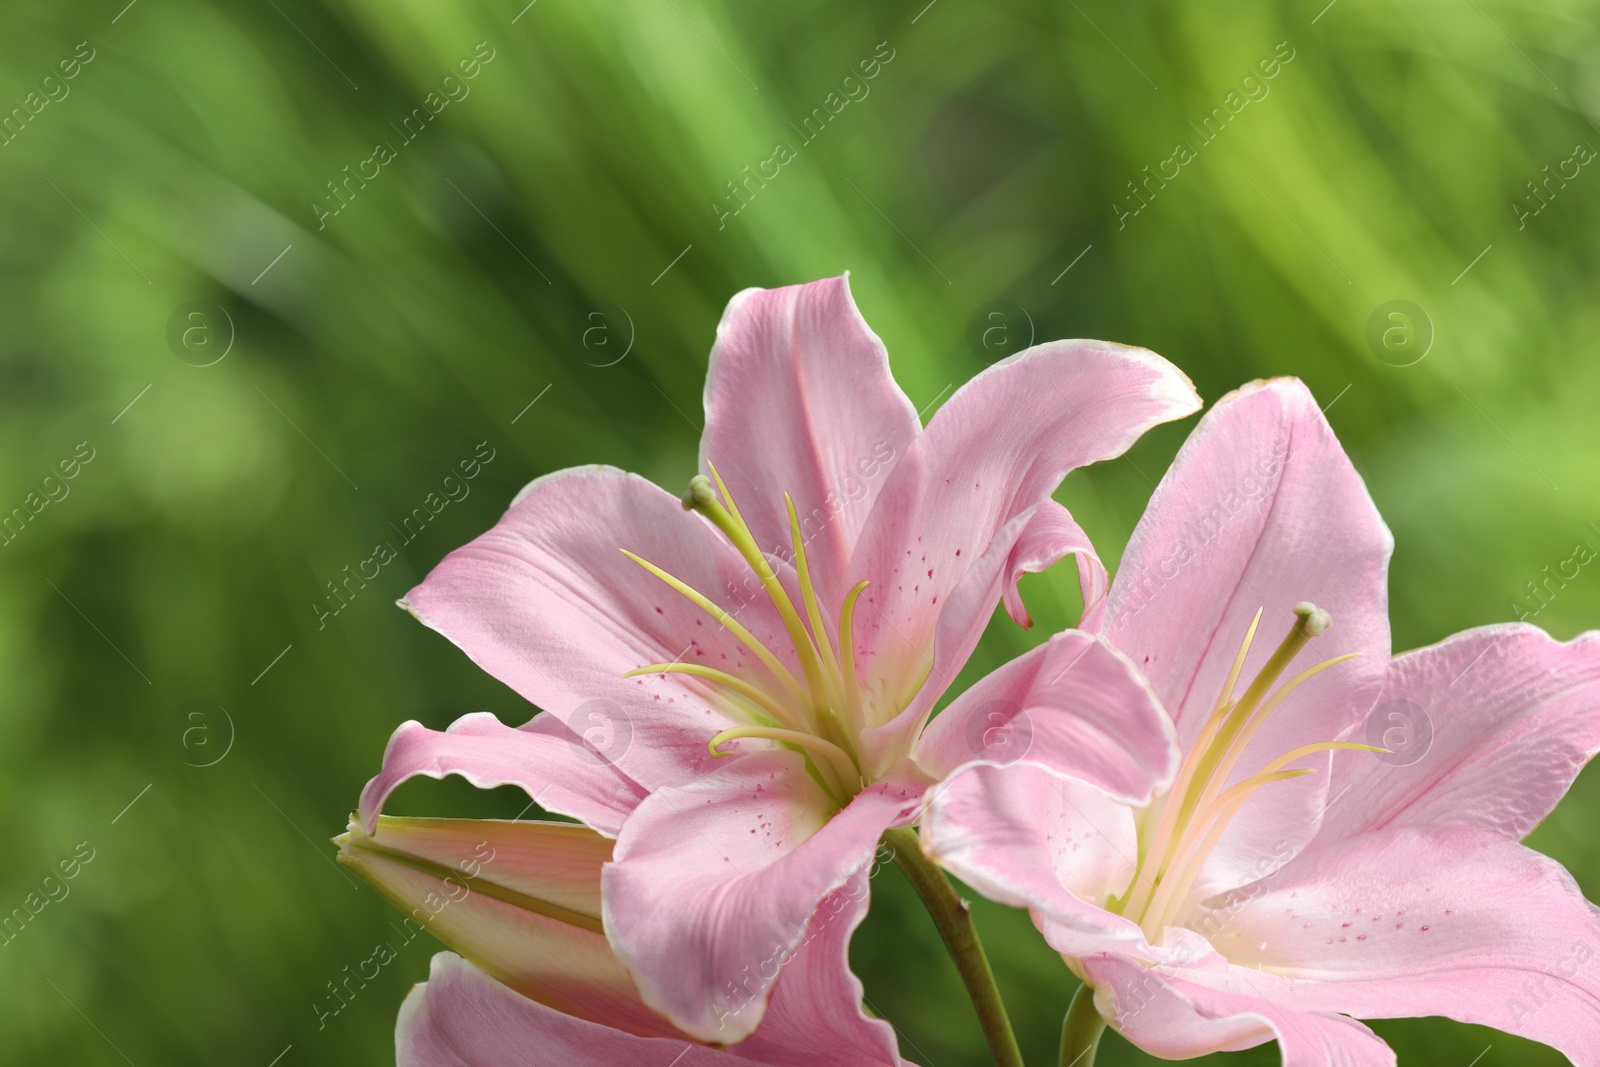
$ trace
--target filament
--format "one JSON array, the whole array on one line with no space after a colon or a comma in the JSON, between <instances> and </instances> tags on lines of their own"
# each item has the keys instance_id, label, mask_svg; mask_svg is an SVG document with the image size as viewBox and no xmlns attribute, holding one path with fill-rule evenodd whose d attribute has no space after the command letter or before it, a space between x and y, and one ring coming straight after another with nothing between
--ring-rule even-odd
<instances>
[{"instance_id":1,"label":"filament","mask_svg":"<svg viewBox=\"0 0 1600 1067\"><path fill-rule=\"evenodd\" d=\"M833 784L847 797L859 791L860 773L854 762L844 750L828 741L809 733L755 726L743 726L721 731L709 740L708 749L712 756L720 758L733 753L718 750L721 745L731 740L750 738L769 740L796 746L822 757L819 767L825 767L833 773Z\"/></svg>"},{"instance_id":2,"label":"filament","mask_svg":"<svg viewBox=\"0 0 1600 1067\"><path fill-rule=\"evenodd\" d=\"M791 673L764 644L730 614L696 590L657 566L627 550L621 549L624 554L673 588L710 615L739 639L795 697L805 701L805 691Z\"/></svg>"},{"instance_id":3,"label":"filament","mask_svg":"<svg viewBox=\"0 0 1600 1067\"><path fill-rule=\"evenodd\" d=\"M1274 684L1309 641L1325 632L1332 623L1328 613L1304 602L1295 606L1296 619L1288 634L1236 701L1233 696L1263 613L1257 610L1233 661L1212 712L1189 751L1165 801L1148 848L1143 851L1131 890L1117 910L1139 921L1148 938L1154 939L1179 909L1224 832L1256 789L1315 772L1311 769L1283 770L1287 765L1312 753L1334 750L1386 751L1353 742L1327 741L1301 746L1267 764L1261 772L1225 789L1224 785L1253 738L1286 698L1313 677L1357 654L1335 657L1304 670L1273 691Z\"/></svg>"}]
</instances>

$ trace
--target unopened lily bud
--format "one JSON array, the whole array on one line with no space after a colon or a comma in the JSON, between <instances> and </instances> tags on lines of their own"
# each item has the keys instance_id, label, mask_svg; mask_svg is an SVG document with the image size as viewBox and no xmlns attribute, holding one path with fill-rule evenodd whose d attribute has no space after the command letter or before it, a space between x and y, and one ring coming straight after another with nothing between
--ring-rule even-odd
<instances>
[{"instance_id":1,"label":"unopened lily bud","mask_svg":"<svg viewBox=\"0 0 1600 1067\"><path fill-rule=\"evenodd\" d=\"M565 823L530 821L379 818L375 833L368 835L353 815L346 833L336 838L339 863L360 875L407 915L402 924L408 940L423 929L512 989L564 1013L644 1036L677 1036L678 1031L641 1002L632 978L610 950L601 923L600 871L612 854L612 841L586 827Z\"/></svg>"}]
</instances>

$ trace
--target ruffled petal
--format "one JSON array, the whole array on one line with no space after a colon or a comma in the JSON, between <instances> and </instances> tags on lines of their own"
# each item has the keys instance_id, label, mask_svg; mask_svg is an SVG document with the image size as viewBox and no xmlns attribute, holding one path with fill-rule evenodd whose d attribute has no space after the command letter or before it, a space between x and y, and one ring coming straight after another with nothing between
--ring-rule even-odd
<instances>
[{"instance_id":1,"label":"ruffled petal","mask_svg":"<svg viewBox=\"0 0 1600 1067\"><path fill-rule=\"evenodd\" d=\"M1188 979L1191 968L1151 968L1126 957L1113 955L1089 958L1082 962L1095 987L1096 1006L1117 1030L1138 1046L1163 1059L1187 1059L1219 1051L1235 1051L1276 1039L1280 1045L1283 1067L1395 1067L1394 1052L1363 1023L1335 1013L1292 1010L1270 999L1217 989Z\"/></svg>"},{"instance_id":2,"label":"ruffled petal","mask_svg":"<svg viewBox=\"0 0 1600 1067\"><path fill-rule=\"evenodd\" d=\"M735 1055L790 1067L884 1067L901 1063L894 1029L888 1022L867 1016L862 1009L864 987L849 969L848 950L851 936L866 915L870 902L867 888L873 873L869 871L864 877L854 878L823 900L811 918L803 938L777 980L762 1024L750 1038L729 1048Z\"/></svg>"},{"instance_id":3,"label":"ruffled petal","mask_svg":"<svg viewBox=\"0 0 1600 1067\"><path fill-rule=\"evenodd\" d=\"M1039 573L1051 567L1065 555L1072 554L1076 559L1083 605L1083 627L1092 628L1103 613L1104 601L1109 589L1108 573L1086 534L1064 506L1047 499L1037 509L1010 553L1007 579L1003 592L1003 603L1012 619L1026 629L1034 625L1020 595L1019 583L1023 573Z\"/></svg>"},{"instance_id":4,"label":"ruffled petal","mask_svg":"<svg viewBox=\"0 0 1600 1067\"><path fill-rule=\"evenodd\" d=\"M448 952L434 955L428 982L416 984L403 1002L396 1025L397 1067L527 1067L533 1049L541 1067L613 1067L618 1064L672 1064L676 1067L731 1067L747 1061L679 1039L645 1038L565 1014L515 993L457 956ZM786 1067L774 1062L766 1067Z\"/></svg>"},{"instance_id":5,"label":"ruffled petal","mask_svg":"<svg viewBox=\"0 0 1600 1067\"><path fill-rule=\"evenodd\" d=\"M1330 791L1336 799L1324 821L1322 838L1347 837L1389 826L1434 824L1491 828L1516 841L1527 835L1553 808L1600 746L1600 633L1561 643L1531 625L1509 624L1472 630L1430 647L1402 654L1392 662L1382 693L1358 739L1393 749L1392 755L1339 754Z\"/></svg>"},{"instance_id":6,"label":"ruffled petal","mask_svg":"<svg viewBox=\"0 0 1600 1067\"><path fill-rule=\"evenodd\" d=\"M872 581L857 610L859 671L877 682L907 717L919 723L967 658L1017 568L1010 565L1013 547L1028 544L1021 559L1042 557L1037 542L1022 537L1030 521L1071 469L1122 454L1147 428L1197 411L1200 402L1188 380L1166 360L1145 350L1094 341L1061 341L1034 347L985 370L951 396L893 470L868 519L851 565L852 581ZM1048 515L1039 522L1060 528Z\"/></svg>"},{"instance_id":7,"label":"ruffled petal","mask_svg":"<svg viewBox=\"0 0 1600 1067\"><path fill-rule=\"evenodd\" d=\"M820 900L863 875L884 829L909 821L920 800L920 790L884 784L867 789L840 812L806 774L801 757L788 751L757 751L684 786L657 790L630 817L617 841L616 860L603 874L605 927L614 949L633 971L645 1001L693 1037L725 1045L745 1038L759 1025L773 981L798 944Z\"/></svg>"},{"instance_id":8,"label":"ruffled petal","mask_svg":"<svg viewBox=\"0 0 1600 1067\"><path fill-rule=\"evenodd\" d=\"M1296 379L1280 379L1248 385L1220 400L1196 427L1158 487L1130 540L1111 591L1102 632L1141 669L1173 717L1186 750L1210 715L1254 614L1264 612L1239 686L1255 676L1294 623L1293 605L1308 600L1332 614L1332 629L1311 641L1285 673L1292 675L1322 660L1353 652L1361 655L1311 679L1281 705L1243 753L1229 781L1238 782L1293 748L1337 738L1363 718L1376 700L1390 653L1385 576L1393 539L1309 391ZM1321 773L1259 790L1233 820L1203 871L1198 889L1208 895L1257 879L1261 856L1289 857L1311 838L1325 804L1328 776ZM1296 764L1326 771L1330 761L1325 757Z\"/></svg>"},{"instance_id":9,"label":"ruffled petal","mask_svg":"<svg viewBox=\"0 0 1600 1067\"><path fill-rule=\"evenodd\" d=\"M930 857L990 899L1011 906L1028 908L1054 949L1070 956L1142 946L1144 939L1138 924L1106 910L1100 905L1126 891L1134 875L1139 847L1131 809L1086 784L1054 773L1042 766L1025 762L1003 767L981 764L967 767L931 791L920 829L922 845Z\"/></svg>"},{"instance_id":10,"label":"ruffled petal","mask_svg":"<svg viewBox=\"0 0 1600 1067\"><path fill-rule=\"evenodd\" d=\"M418 775L439 779L455 773L481 789L518 785L546 810L574 818L613 838L624 820L645 796L645 791L606 757L604 739L595 723L587 740L548 713L542 713L519 729L508 728L488 713L473 713L456 720L445 732L430 730L413 720L402 724L392 736L385 751L381 771L363 789L358 812L368 833L375 830L377 818L389 796L403 782Z\"/></svg>"},{"instance_id":11,"label":"ruffled petal","mask_svg":"<svg viewBox=\"0 0 1600 1067\"><path fill-rule=\"evenodd\" d=\"M482 668L583 735L604 726L600 754L645 788L688 780L711 766L705 741L730 724L720 692L681 673L624 679L624 673L649 664L683 661L757 678L763 669L734 634L622 552L630 550L698 590L739 620L786 663L793 652L765 594L744 582L749 569L731 546L700 516L683 511L679 500L644 479L611 468L591 467L558 472L529 484L494 528L446 557L402 602L414 615L458 645Z\"/></svg>"},{"instance_id":12,"label":"ruffled petal","mask_svg":"<svg viewBox=\"0 0 1600 1067\"><path fill-rule=\"evenodd\" d=\"M680 1036L673 1026L642 1003L631 977L609 948L600 919L600 869L611 857L611 841L573 824L492 820L383 819L371 837L355 825L340 840L339 863L359 873L407 916L395 929L402 948L424 930L466 956L487 973L523 995L566 1014L644 1036Z\"/></svg>"},{"instance_id":13,"label":"ruffled petal","mask_svg":"<svg viewBox=\"0 0 1600 1067\"><path fill-rule=\"evenodd\" d=\"M701 443L701 465L716 464L762 549L786 559L791 555L791 527L783 494L792 496L805 533L808 558L824 601L837 606L848 587L841 585L856 537L892 467L921 430L915 409L891 375L886 350L856 309L846 276L772 290L749 289L732 298L719 326L705 388L706 423Z\"/></svg>"},{"instance_id":14,"label":"ruffled petal","mask_svg":"<svg viewBox=\"0 0 1600 1067\"><path fill-rule=\"evenodd\" d=\"M1367 1019L1435 1015L1488 1026L1552 1045L1577 1063L1600 1063L1600 917L1562 866L1490 830L1443 827L1398 827L1307 850L1266 882L1219 900L1210 920L1192 921L1234 963L1233 980L1263 971L1281 976L1271 991L1275 1001L1298 1010L1343 1012Z\"/></svg>"},{"instance_id":15,"label":"ruffled petal","mask_svg":"<svg viewBox=\"0 0 1600 1067\"><path fill-rule=\"evenodd\" d=\"M978 681L933 719L918 742L916 762L934 778L943 778L959 765L976 760L1005 764L1026 759L1085 781L1131 804L1147 804L1155 788L1170 784L1180 759L1171 722L1147 684L1129 661L1099 637L1079 631L1065 631Z\"/></svg>"}]
</instances>

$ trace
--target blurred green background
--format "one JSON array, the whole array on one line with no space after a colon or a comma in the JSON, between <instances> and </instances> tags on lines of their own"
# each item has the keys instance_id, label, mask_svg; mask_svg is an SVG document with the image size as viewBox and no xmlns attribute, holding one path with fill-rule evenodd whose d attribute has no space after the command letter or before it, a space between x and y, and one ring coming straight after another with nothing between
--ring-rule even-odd
<instances>
[{"instance_id":1,"label":"blurred green background","mask_svg":"<svg viewBox=\"0 0 1600 1067\"><path fill-rule=\"evenodd\" d=\"M856 297L924 415L982 366L1035 338L1099 337L1153 347L1188 371L1209 401L1253 376L1301 375L1315 390L1397 535L1392 591L1397 649L1524 613L1563 638L1598 618L1600 577L1589 567L1538 603L1526 587L1600 539L1596 434L1599 177L1577 146L1600 146L1600 3L1481 0L1118 3L1112 0L724 3L713 0L251 0L77 0L11 7L0 43L0 257L0 508L29 510L0 546L0 909L18 906L83 842L94 859L0 954L0 1063L105 1064L391 1064L394 1011L433 949L419 940L323 1030L311 1005L389 930L389 907L333 865L328 844L402 719L439 726L472 709L520 723L531 709L391 604L448 551L490 526L522 483L564 465L606 461L678 487L693 470L705 359L723 303L742 287L783 285L850 270ZM926 919L892 870L854 949L871 1001L901 1028L907 1056L931 1067L985 1063L976 1024ZM1074 982L1018 913L978 906L1030 1062L1048 1063ZM1154 432L1125 459L1073 475L1061 493L1112 564L1189 422ZM1563 1062L1519 1039L1434 1019L1376 1024L1406 1063L1503 1065ZM326 584L366 558L483 441L495 458L336 618L319 618ZM1589 775L1534 839L1600 898L1599 780ZM1038 629L995 623L971 670L986 670L1076 618L1071 565L1027 581ZM394 812L514 816L522 797L422 781L399 793ZM728 189L783 142L796 154L769 182ZM1148 1062L1112 1037L1101 1063ZM1275 1065L1272 1046L1219 1061ZM827 123L808 141L802 121L821 107Z\"/></svg>"}]
</instances>

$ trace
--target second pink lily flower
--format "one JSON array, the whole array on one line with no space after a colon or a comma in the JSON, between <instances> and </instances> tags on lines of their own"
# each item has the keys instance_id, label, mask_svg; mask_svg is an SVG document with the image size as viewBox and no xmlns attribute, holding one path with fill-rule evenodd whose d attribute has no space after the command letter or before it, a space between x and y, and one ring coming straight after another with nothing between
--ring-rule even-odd
<instances>
[{"instance_id":1,"label":"second pink lily flower","mask_svg":"<svg viewBox=\"0 0 1600 1067\"><path fill-rule=\"evenodd\" d=\"M1099 604L1107 579L1082 530L1050 495L1070 469L1121 454L1149 427L1193 413L1200 403L1186 377L1154 353L1097 341L1045 343L991 367L954 393L926 428L890 373L885 349L857 312L844 278L735 296L721 322L706 385L700 472L681 499L638 476L599 466L560 471L528 485L495 528L445 559L403 604L543 712L519 730L474 714L437 733L410 722L398 729L360 808L369 829L392 789L411 776L461 774L480 786L519 784L546 809L574 817L617 841L603 876L605 933L646 1003L696 1039L730 1044L752 1033L817 904L866 868L884 831L913 821L928 787L971 761L1010 759L988 703L959 699L929 726L929 717L1003 598L1013 619L1028 625L1015 582L1075 552L1087 606ZM1171 726L1127 659L1095 636L1069 631L1006 668L1038 677L1028 710L1032 757L1047 758L1126 803L1144 803L1175 771ZM1117 701L1083 699L1100 691L1123 694Z\"/></svg>"},{"instance_id":2,"label":"second pink lily flower","mask_svg":"<svg viewBox=\"0 0 1600 1067\"><path fill-rule=\"evenodd\" d=\"M962 769L932 795L920 840L937 861L995 900L1029 908L1046 938L1093 989L1070 1012L1063 1061L1091 1065L1101 1017L1149 1053L1175 1060L1278 1041L1285 1067L1393 1067L1395 1054L1360 1019L1436 1015L1498 1028L1555 1046L1578 1064L1600 1064L1600 915L1563 868L1519 843L1551 810L1600 745L1600 634L1560 643L1528 624L1487 626L1391 659L1385 580L1393 538L1309 391L1295 379L1252 383L1218 402L1189 437L1130 539L1098 630L1135 660L1175 721L1184 758L1176 779L1148 805L1114 799L1053 759ZM997 672L965 696L1003 695L1027 707L1029 679Z\"/></svg>"}]
</instances>

